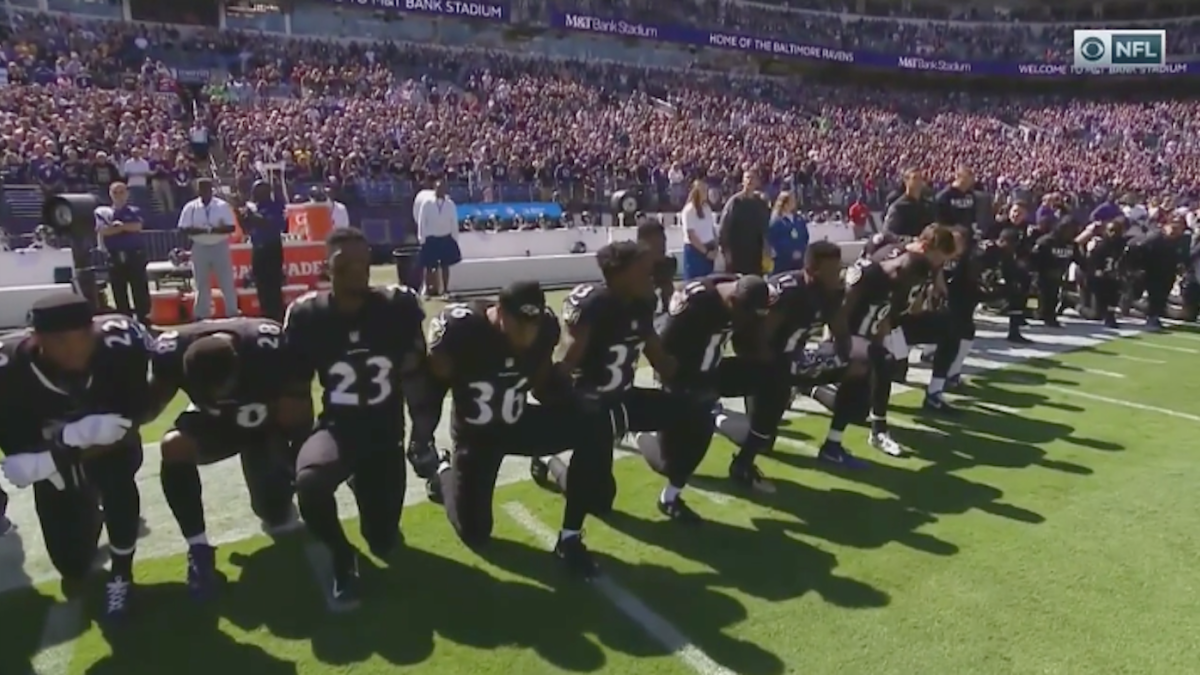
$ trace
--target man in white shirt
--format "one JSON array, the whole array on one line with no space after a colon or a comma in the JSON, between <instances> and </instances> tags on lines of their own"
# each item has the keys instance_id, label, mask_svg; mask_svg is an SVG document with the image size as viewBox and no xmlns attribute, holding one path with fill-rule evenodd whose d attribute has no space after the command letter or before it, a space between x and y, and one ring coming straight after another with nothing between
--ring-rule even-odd
<instances>
[{"instance_id":1,"label":"man in white shirt","mask_svg":"<svg viewBox=\"0 0 1200 675\"><path fill-rule=\"evenodd\" d=\"M122 172L126 179L127 186L131 188L144 188L147 186L151 171L150 163L144 158L141 148L134 148L131 152L130 157L126 159L122 168Z\"/></svg>"},{"instance_id":2,"label":"man in white shirt","mask_svg":"<svg viewBox=\"0 0 1200 675\"><path fill-rule=\"evenodd\" d=\"M234 274L231 257L229 235L236 230L234 213L229 203L213 195L214 187L212 179L202 178L197 181L197 190L200 196L184 205L179 218L178 228L192 239L191 260L196 291L194 313L196 319L209 319L213 312L212 293L213 283L211 278L215 277L224 299L226 317L236 314L237 298Z\"/></svg>"},{"instance_id":3,"label":"man in white shirt","mask_svg":"<svg viewBox=\"0 0 1200 675\"><path fill-rule=\"evenodd\" d=\"M313 186L309 192L310 203L314 203L329 204L331 211L331 225L333 229L342 229L350 227L350 221L347 208L344 204L329 197L327 190L319 186Z\"/></svg>"},{"instance_id":4,"label":"man in white shirt","mask_svg":"<svg viewBox=\"0 0 1200 675\"><path fill-rule=\"evenodd\" d=\"M419 257L421 265L425 272L425 286L424 293L428 298L446 295L449 290L450 268L461 261L461 251L456 239L458 231L457 207L453 201L446 196L444 183L439 180L435 185L432 197L425 190L418 194L414 206L420 249Z\"/></svg>"}]
</instances>

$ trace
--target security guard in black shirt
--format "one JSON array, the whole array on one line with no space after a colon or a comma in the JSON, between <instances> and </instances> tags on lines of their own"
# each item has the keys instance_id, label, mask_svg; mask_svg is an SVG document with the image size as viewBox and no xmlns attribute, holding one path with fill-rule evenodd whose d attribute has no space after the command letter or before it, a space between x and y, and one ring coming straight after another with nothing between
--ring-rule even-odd
<instances>
[{"instance_id":1,"label":"security guard in black shirt","mask_svg":"<svg viewBox=\"0 0 1200 675\"><path fill-rule=\"evenodd\" d=\"M923 229L934 221L935 215L932 205L925 197L926 182L923 172L916 168L904 171L904 192L891 203L885 215L884 222L884 232L900 237L918 237Z\"/></svg>"},{"instance_id":2,"label":"security guard in black shirt","mask_svg":"<svg viewBox=\"0 0 1200 675\"><path fill-rule=\"evenodd\" d=\"M959 167L952 183L936 195L934 202L936 218L939 223L950 225L957 225L973 229L978 219L978 209L975 188L975 179L972 171L965 167Z\"/></svg>"},{"instance_id":3,"label":"security guard in black shirt","mask_svg":"<svg viewBox=\"0 0 1200 675\"><path fill-rule=\"evenodd\" d=\"M1037 276L1036 282L1039 317L1047 327L1060 327L1057 317L1064 277L1071 263L1077 258L1077 248L1074 240L1078 229L1074 222L1066 218L1048 230L1038 230L1041 234L1036 235L1029 258L1031 265ZM1039 225L1044 225L1043 219L1039 219Z\"/></svg>"}]
</instances>

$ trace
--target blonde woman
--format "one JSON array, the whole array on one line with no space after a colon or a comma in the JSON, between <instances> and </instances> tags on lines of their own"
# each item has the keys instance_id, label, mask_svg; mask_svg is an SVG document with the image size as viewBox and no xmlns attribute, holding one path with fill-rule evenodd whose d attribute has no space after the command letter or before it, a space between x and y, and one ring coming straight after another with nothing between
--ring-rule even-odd
<instances>
[{"instance_id":1,"label":"blonde woman","mask_svg":"<svg viewBox=\"0 0 1200 675\"><path fill-rule=\"evenodd\" d=\"M707 203L706 199L708 192L707 187L702 180L695 180L692 185L687 203L680 212L680 221L685 231L686 241L683 253L683 275L685 280L706 276L713 273L717 254L716 237L716 215Z\"/></svg>"},{"instance_id":2,"label":"blonde woman","mask_svg":"<svg viewBox=\"0 0 1200 675\"><path fill-rule=\"evenodd\" d=\"M773 256L771 272L776 273L802 269L805 251L808 247L810 235L807 222L796 213L796 200L790 191L783 191L778 196L775 202L768 231L767 241L769 250Z\"/></svg>"}]
</instances>

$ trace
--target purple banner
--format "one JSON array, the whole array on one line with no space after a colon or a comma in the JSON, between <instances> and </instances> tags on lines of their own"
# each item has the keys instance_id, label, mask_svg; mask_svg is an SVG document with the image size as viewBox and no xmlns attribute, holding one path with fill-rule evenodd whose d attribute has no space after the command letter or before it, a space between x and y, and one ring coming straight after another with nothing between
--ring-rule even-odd
<instances>
[{"instance_id":1,"label":"purple banner","mask_svg":"<svg viewBox=\"0 0 1200 675\"><path fill-rule=\"evenodd\" d=\"M490 2L463 0L326 0L336 4L374 10L387 10L422 14L443 15L499 21L508 21L510 14L509 7L505 4Z\"/></svg>"},{"instance_id":2,"label":"purple banner","mask_svg":"<svg viewBox=\"0 0 1200 675\"><path fill-rule=\"evenodd\" d=\"M1000 76L1047 77L1108 74L1097 70L1076 68L1071 65L998 61L966 61L917 55L901 55L839 49L747 34L709 31L693 27L635 22L618 19L605 19L585 14L557 13L552 16L552 26L563 29L697 46L708 46L759 54L874 67L916 71ZM1113 75L1200 75L1200 62L1178 62L1159 67L1147 67L1131 71L1125 68Z\"/></svg>"}]
</instances>

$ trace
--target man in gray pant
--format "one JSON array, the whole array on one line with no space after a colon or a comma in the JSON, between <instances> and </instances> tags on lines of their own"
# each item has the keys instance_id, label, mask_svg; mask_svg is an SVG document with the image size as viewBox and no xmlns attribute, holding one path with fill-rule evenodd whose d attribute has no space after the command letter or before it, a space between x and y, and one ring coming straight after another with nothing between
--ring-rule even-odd
<instances>
[{"instance_id":1,"label":"man in gray pant","mask_svg":"<svg viewBox=\"0 0 1200 675\"><path fill-rule=\"evenodd\" d=\"M194 313L194 318L198 320L210 318L213 313L212 290L214 276L225 301L225 316L237 315L237 294L231 256L229 235L236 230L234 213L228 202L214 195L214 187L211 179L201 178L197 182L199 197L185 204L179 217L178 228L192 239L191 260L196 291Z\"/></svg>"}]
</instances>

